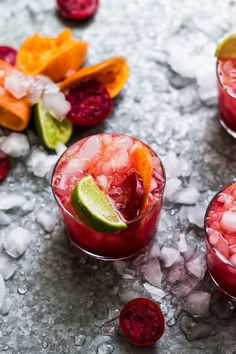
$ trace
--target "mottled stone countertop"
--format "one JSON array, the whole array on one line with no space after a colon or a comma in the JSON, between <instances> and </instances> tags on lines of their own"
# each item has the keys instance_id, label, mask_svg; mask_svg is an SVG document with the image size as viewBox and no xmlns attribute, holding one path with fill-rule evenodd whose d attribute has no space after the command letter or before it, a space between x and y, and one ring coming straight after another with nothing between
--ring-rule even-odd
<instances>
[{"instance_id":1,"label":"mottled stone countertop","mask_svg":"<svg viewBox=\"0 0 236 354\"><path fill-rule=\"evenodd\" d=\"M182 167L188 170L180 178L183 187L191 186L201 192L197 206L183 206L173 200L165 201L157 237L161 245L175 245L178 232L184 233L188 244L195 243L204 251L204 231L193 224L201 224L197 218L219 187L235 178L236 162L236 144L218 124L214 75L214 46L225 34L235 31L236 5L235 0L118 0L102 0L99 10L95 18L83 24L70 23L59 18L55 11L53 0L0 0L0 42L17 47L24 37L36 31L45 34L55 35L66 26L70 26L74 34L88 40L90 45L88 63L96 63L110 56L123 55L127 58L130 69L130 78L125 88L115 102L112 116L105 122L91 129L76 132L78 138L99 132L118 132L131 134L147 142L162 157L164 164L172 166L170 150L176 153ZM1 241L12 228L20 225L31 231L33 239L24 256L15 262L17 269L12 279L6 280L7 296L12 305L8 315L0 315L0 353L15 354L59 354L63 353L102 354L155 354L185 353L230 354L236 353L235 329L236 319L233 306L218 295L211 280L206 274L204 281L197 285L212 294L210 313L199 319L194 319L185 312L178 316L181 300L173 300L169 293L160 303L168 322L164 336L154 348L137 348L126 342L116 329L118 313L124 302L135 296L145 296L151 298L150 293L143 287L144 279L138 262L112 264L100 262L80 254L70 243L60 221L52 233L48 234L34 221L39 210L57 211L47 180L36 177L26 168L25 159L16 159L12 164L10 175L0 186L0 192L20 194L36 201L33 211L13 210L8 213L12 220L10 225L1 227ZM203 332L196 337L207 337L190 341L192 334L187 332L199 322ZM122 277L128 272L131 277Z\"/></svg>"}]
</instances>

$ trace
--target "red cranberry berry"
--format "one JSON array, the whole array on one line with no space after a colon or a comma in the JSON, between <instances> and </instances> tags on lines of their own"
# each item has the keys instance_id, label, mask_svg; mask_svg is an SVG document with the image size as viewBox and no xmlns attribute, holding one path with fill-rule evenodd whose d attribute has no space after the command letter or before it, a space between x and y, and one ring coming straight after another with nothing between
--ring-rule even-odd
<instances>
[{"instance_id":1,"label":"red cranberry berry","mask_svg":"<svg viewBox=\"0 0 236 354\"><path fill-rule=\"evenodd\" d=\"M96 12L99 4L99 0L57 0L57 7L60 14L64 17L70 19L78 20L82 20L87 19L93 16Z\"/></svg>"},{"instance_id":2,"label":"red cranberry berry","mask_svg":"<svg viewBox=\"0 0 236 354\"><path fill-rule=\"evenodd\" d=\"M121 330L123 334L128 340L134 344L142 346L146 346L155 344L161 337L163 335L165 326L164 321L164 317L158 305L157 306L154 302L144 298L137 298L127 303L123 308L120 313L119 319L119 323Z\"/></svg>"},{"instance_id":3,"label":"red cranberry berry","mask_svg":"<svg viewBox=\"0 0 236 354\"><path fill-rule=\"evenodd\" d=\"M93 80L82 83L78 86L72 86L66 93L66 99L71 103L71 109L67 115L67 118L77 125L84 126L92 126L97 124L106 119L111 112L112 108L112 99L105 87L98 81Z\"/></svg>"},{"instance_id":4,"label":"red cranberry berry","mask_svg":"<svg viewBox=\"0 0 236 354\"><path fill-rule=\"evenodd\" d=\"M0 59L3 60L12 65L14 65L16 64L16 60L17 52L16 50L10 47L6 46L0 46Z\"/></svg>"}]
</instances>

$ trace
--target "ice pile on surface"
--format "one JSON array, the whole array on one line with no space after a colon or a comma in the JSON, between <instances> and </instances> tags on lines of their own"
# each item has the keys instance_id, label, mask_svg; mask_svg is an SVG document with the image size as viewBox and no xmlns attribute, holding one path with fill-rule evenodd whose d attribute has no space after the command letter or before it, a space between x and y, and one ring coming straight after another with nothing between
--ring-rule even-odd
<instances>
[{"instance_id":1,"label":"ice pile on surface","mask_svg":"<svg viewBox=\"0 0 236 354\"><path fill-rule=\"evenodd\" d=\"M26 135L19 133L10 133L8 136L1 138L0 144L0 148L5 154L15 158L23 157L27 155L29 152L30 146L27 138Z\"/></svg>"},{"instance_id":2,"label":"ice pile on surface","mask_svg":"<svg viewBox=\"0 0 236 354\"><path fill-rule=\"evenodd\" d=\"M13 258L18 258L22 256L25 252L31 242L32 236L30 232L24 228L20 227L16 227L18 228L13 229L6 237L3 243L3 247L4 247L6 253Z\"/></svg>"},{"instance_id":3,"label":"ice pile on surface","mask_svg":"<svg viewBox=\"0 0 236 354\"><path fill-rule=\"evenodd\" d=\"M6 256L2 255L0 255L0 273L5 280L7 280L11 278L14 274L17 268L13 261Z\"/></svg>"},{"instance_id":4,"label":"ice pile on surface","mask_svg":"<svg viewBox=\"0 0 236 354\"><path fill-rule=\"evenodd\" d=\"M46 176L54 166L57 160L58 160L58 156L56 154L50 155L40 148L35 148L31 153L26 163L27 166L30 172L31 172L36 176L41 178L46 177Z\"/></svg>"},{"instance_id":5,"label":"ice pile on surface","mask_svg":"<svg viewBox=\"0 0 236 354\"><path fill-rule=\"evenodd\" d=\"M195 291L187 296L185 304L185 309L192 314L201 316L205 315L209 312L211 296L212 295L207 292L201 291Z\"/></svg>"},{"instance_id":6,"label":"ice pile on surface","mask_svg":"<svg viewBox=\"0 0 236 354\"><path fill-rule=\"evenodd\" d=\"M9 194L4 193L0 193L0 210L4 210L5 211L15 208L23 208L27 201L27 199L23 196L18 194L8 193Z\"/></svg>"},{"instance_id":7,"label":"ice pile on surface","mask_svg":"<svg viewBox=\"0 0 236 354\"><path fill-rule=\"evenodd\" d=\"M6 293L6 289L4 280L1 274L0 275L0 307L1 309Z\"/></svg>"},{"instance_id":8,"label":"ice pile on surface","mask_svg":"<svg viewBox=\"0 0 236 354\"><path fill-rule=\"evenodd\" d=\"M214 336L216 333L214 326L213 326L209 323L201 321L197 321L197 319L194 319L191 315L187 314L183 314L180 319L179 325L181 330L182 330L186 337L189 341L193 341L199 339L211 336Z\"/></svg>"},{"instance_id":9,"label":"ice pile on surface","mask_svg":"<svg viewBox=\"0 0 236 354\"><path fill-rule=\"evenodd\" d=\"M34 76L26 75L21 72L15 69L11 74L5 78L4 85L5 89L12 94L15 98L19 99L26 96L31 104L33 105L41 101L46 110L55 118L59 120L63 120L69 111L71 107L69 102L65 99L65 95L59 90L59 86L47 77L42 75L38 75Z\"/></svg>"},{"instance_id":10,"label":"ice pile on surface","mask_svg":"<svg viewBox=\"0 0 236 354\"><path fill-rule=\"evenodd\" d=\"M58 221L58 219L56 215L49 212L43 211L42 211L38 213L36 217L36 221L44 228L44 230L50 233L53 232Z\"/></svg>"}]
</instances>

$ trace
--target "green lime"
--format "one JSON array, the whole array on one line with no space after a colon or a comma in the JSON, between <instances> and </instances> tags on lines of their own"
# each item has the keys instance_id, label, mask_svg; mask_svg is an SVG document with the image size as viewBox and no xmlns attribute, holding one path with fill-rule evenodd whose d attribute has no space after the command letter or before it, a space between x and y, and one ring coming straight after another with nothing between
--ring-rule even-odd
<instances>
[{"instance_id":1,"label":"green lime","mask_svg":"<svg viewBox=\"0 0 236 354\"><path fill-rule=\"evenodd\" d=\"M79 180L72 193L72 205L74 210L81 220L82 221L93 229L99 232L107 233L119 231L128 227L121 219L110 203L106 195L99 188L94 181L92 177L88 175Z\"/></svg>"},{"instance_id":2,"label":"green lime","mask_svg":"<svg viewBox=\"0 0 236 354\"><path fill-rule=\"evenodd\" d=\"M236 34L232 34L223 40L217 47L215 52L215 56L219 59L232 59L236 58Z\"/></svg>"},{"instance_id":3,"label":"green lime","mask_svg":"<svg viewBox=\"0 0 236 354\"><path fill-rule=\"evenodd\" d=\"M34 118L37 131L42 141L47 148L51 149L55 149L58 143L63 143L63 144L67 143L71 136L73 127L72 123L66 119L62 121L53 118L49 111L48 113L41 103L37 103L34 108Z\"/></svg>"}]
</instances>

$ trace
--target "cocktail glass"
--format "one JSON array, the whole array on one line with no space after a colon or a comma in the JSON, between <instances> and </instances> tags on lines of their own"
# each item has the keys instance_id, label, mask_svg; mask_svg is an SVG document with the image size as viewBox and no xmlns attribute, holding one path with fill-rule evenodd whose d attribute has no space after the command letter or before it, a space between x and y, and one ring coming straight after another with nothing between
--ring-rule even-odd
<instances>
[{"instance_id":1,"label":"cocktail glass","mask_svg":"<svg viewBox=\"0 0 236 354\"><path fill-rule=\"evenodd\" d=\"M207 209L205 216L205 234L208 270L213 280L220 290L232 299L236 301L236 207L236 182L232 182L224 187L214 196Z\"/></svg>"},{"instance_id":2,"label":"cocktail glass","mask_svg":"<svg viewBox=\"0 0 236 354\"><path fill-rule=\"evenodd\" d=\"M220 115L220 123L229 134L235 138L236 138L236 76L234 82L234 75L236 75L236 62L235 60L218 60L216 66L217 81L218 95L218 104Z\"/></svg>"},{"instance_id":3,"label":"cocktail glass","mask_svg":"<svg viewBox=\"0 0 236 354\"><path fill-rule=\"evenodd\" d=\"M55 199L58 205L61 216L64 222L70 238L75 245L86 253L103 260L113 260L129 258L141 252L151 241L155 235L161 209L162 205L165 182L165 174L163 166L160 160L150 147L136 139L127 135L115 134L99 134L88 137L77 142L65 151L58 161L54 169L52 180L52 188ZM151 187L146 206L142 212L129 220L125 220L127 227L125 230L111 233L104 233L98 232L84 224L75 213L71 205L71 193L78 180L88 174L92 175L95 181L99 183L101 190L109 179L110 186L108 192L112 190L115 196L122 205L122 199L125 194L125 183L122 187L122 180L129 174L132 167L131 160L131 153L135 147L141 144L146 147L151 154L153 169ZM121 184L117 187L118 179Z\"/></svg>"}]
</instances>

